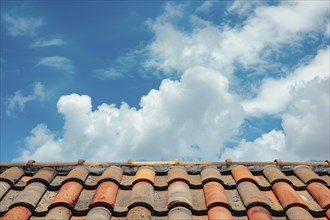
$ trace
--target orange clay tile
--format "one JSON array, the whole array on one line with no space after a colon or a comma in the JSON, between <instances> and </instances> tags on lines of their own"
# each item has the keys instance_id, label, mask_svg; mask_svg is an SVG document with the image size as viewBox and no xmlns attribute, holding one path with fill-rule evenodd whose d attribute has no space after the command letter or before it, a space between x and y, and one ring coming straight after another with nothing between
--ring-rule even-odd
<instances>
[{"instance_id":1,"label":"orange clay tile","mask_svg":"<svg viewBox=\"0 0 330 220\"><path fill-rule=\"evenodd\" d=\"M30 217L32 213L28 208L22 206L18 206L9 210L2 218L2 220L26 220Z\"/></svg>"},{"instance_id":2,"label":"orange clay tile","mask_svg":"<svg viewBox=\"0 0 330 220\"><path fill-rule=\"evenodd\" d=\"M51 168L43 168L39 170L28 182L37 181L39 181L47 183L47 184L51 182L55 176L56 174L55 170Z\"/></svg>"},{"instance_id":3,"label":"orange clay tile","mask_svg":"<svg viewBox=\"0 0 330 220\"><path fill-rule=\"evenodd\" d=\"M190 206L192 206L192 198L191 198L189 186L185 183L180 181L179 181L172 183L168 188L168 206L171 207L174 205L184 203Z\"/></svg>"},{"instance_id":4,"label":"orange clay tile","mask_svg":"<svg viewBox=\"0 0 330 220\"><path fill-rule=\"evenodd\" d=\"M326 186L321 183L317 182L312 182L314 183L310 183L307 187L307 189L309 192L314 198L321 206L323 208L330 208L330 191Z\"/></svg>"},{"instance_id":5,"label":"orange clay tile","mask_svg":"<svg viewBox=\"0 0 330 220\"><path fill-rule=\"evenodd\" d=\"M202 182L211 181L217 181L224 182L221 179L221 175L219 171L216 166L208 166L204 168L201 172L201 176Z\"/></svg>"},{"instance_id":6,"label":"orange clay tile","mask_svg":"<svg viewBox=\"0 0 330 220\"><path fill-rule=\"evenodd\" d=\"M39 201L46 190L48 188L42 183L36 182L32 182L34 183L29 184L18 196L15 200L13 204L13 205L16 203L22 203L30 206L34 208L36 207Z\"/></svg>"},{"instance_id":7,"label":"orange clay tile","mask_svg":"<svg viewBox=\"0 0 330 220\"><path fill-rule=\"evenodd\" d=\"M79 166L70 171L70 172L65 179L64 182L75 181L77 181L81 183L84 183L89 173L89 172L86 168L82 166Z\"/></svg>"},{"instance_id":8,"label":"orange clay tile","mask_svg":"<svg viewBox=\"0 0 330 220\"><path fill-rule=\"evenodd\" d=\"M303 166L299 166L294 169L294 173L306 184L317 181L324 182L326 185L326 182L318 175L310 169L307 167Z\"/></svg>"},{"instance_id":9,"label":"orange clay tile","mask_svg":"<svg viewBox=\"0 0 330 220\"><path fill-rule=\"evenodd\" d=\"M74 207L83 188L83 186L79 183L71 181L72 182L68 182L63 185L53 201L52 200L51 206L53 206L58 203L64 203L69 205L72 207Z\"/></svg>"},{"instance_id":10,"label":"orange clay tile","mask_svg":"<svg viewBox=\"0 0 330 220\"><path fill-rule=\"evenodd\" d=\"M2 199L2 198L9 189L10 187L9 183L5 182L0 182L0 199Z\"/></svg>"},{"instance_id":11,"label":"orange clay tile","mask_svg":"<svg viewBox=\"0 0 330 220\"><path fill-rule=\"evenodd\" d=\"M146 182L139 182L135 184L132 189L131 204L136 203L145 203L151 205L149 206L153 206L153 186L150 184Z\"/></svg>"},{"instance_id":12,"label":"orange clay tile","mask_svg":"<svg viewBox=\"0 0 330 220\"><path fill-rule=\"evenodd\" d=\"M261 206L255 206L251 208L247 211L247 215L249 219L258 219L267 220L271 220L273 219L271 215L267 209Z\"/></svg>"},{"instance_id":13,"label":"orange clay tile","mask_svg":"<svg viewBox=\"0 0 330 220\"><path fill-rule=\"evenodd\" d=\"M11 184L15 184L20 177L23 176L24 172L21 168L15 167L14 167L7 169L7 170L0 174L0 180L2 180L10 182Z\"/></svg>"},{"instance_id":14,"label":"orange clay tile","mask_svg":"<svg viewBox=\"0 0 330 220\"><path fill-rule=\"evenodd\" d=\"M103 207L95 207L89 211L85 219L86 220L109 220L111 217L111 213L107 208Z\"/></svg>"},{"instance_id":15,"label":"orange clay tile","mask_svg":"<svg viewBox=\"0 0 330 220\"><path fill-rule=\"evenodd\" d=\"M225 204L230 206L229 200L223 187L220 183L212 181L205 184L204 184L203 188L205 196L206 203L207 207L208 207L213 204Z\"/></svg>"},{"instance_id":16,"label":"orange clay tile","mask_svg":"<svg viewBox=\"0 0 330 220\"><path fill-rule=\"evenodd\" d=\"M237 184L243 181L251 181L256 182L255 178L254 177L248 168L242 165L237 165L239 166L235 166L231 171L232 174Z\"/></svg>"},{"instance_id":17,"label":"orange clay tile","mask_svg":"<svg viewBox=\"0 0 330 220\"><path fill-rule=\"evenodd\" d=\"M72 214L70 210L67 208L62 206L58 206L50 210L47 215L46 215L44 219L51 220L69 220Z\"/></svg>"},{"instance_id":18,"label":"orange clay tile","mask_svg":"<svg viewBox=\"0 0 330 220\"><path fill-rule=\"evenodd\" d=\"M118 190L118 185L112 182L108 181L106 182L104 182L99 185L93 198L91 203L94 207L95 204L101 203L105 203L109 205L113 208L115 203Z\"/></svg>"},{"instance_id":19,"label":"orange clay tile","mask_svg":"<svg viewBox=\"0 0 330 220\"><path fill-rule=\"evenodd\" d=\"M312 215L305 209L301 207L296 206L294 207L289 208L286 212L287 217L291 220L291 219L296 220L314 219Z\"/></svg>"},{"instance_id":20,"label":"orange clay tile","mask_svg":"<svg viewBox=\"0 0 330 220\"><path fill-rule=\"evenodd\" d=\"M237 187L239 193L245 206L247 207L254 203L262 203L266 205L269 205L269 201L263 192L261 192L255 184L250 182L245 181L240 183L239 183Z\"/></svg>"},{"instance_id":21,"label":"orange clay tile","mask_svg":"<svg viewBox=\"0 0 330 220\"><path fill-rule=\"evenodd\" d=\"M99 183L101 181L106 181L104 180L110 179L114 180L119 183L120 183L123 175L123 170L120 168L116 166L112 166L108 168L102 173L102 174L99 179Z\"/></svg>"},{"instance_id":22,"label":"orange clay tile","mask_svg":"<svg viewBox=\"0 0 330 220\"><path fill-rule=\"evenodd\" d=\"M176 207L172 209L171 209L168 214L168 219L171 220L189 220L193 218L192 215L192 214L189 209L188 209L184 207Z\"/></svg>"},{"instance_id":23,"label":"orange clay tile","mask_svg":"<svg viewBox=\"0 0 330 220\"><path fill-rule=\"evenodd\" d=\"M133 184L137 183L138 182L144 181L150 183L150 184L154 184L156 174L154 169L150 167L144 166L146 167L143 167L139 168L135 175L133 182Z\"/></svg>"},{"instance_id":24,"label":"orange clay tile","mask_svg":"<svg viewBox=\"0 0 330 220\"><path fill-rule=\"evenodd\" d=\"M129 210L128 214L127 215L127 220L150 220L151 218L151 212L147 208L139 206L138 206Z\"/></svg>"},{"instance_id":25,"label":"orange clay tile","mask_svg":"<svg viewBox=\"0 0 330 220\"><path fill-rule=\"evenodd\" d=\"M172 184L170 183L177 181L182 181L187 183L189 182L189 178L187 172L185 168L181 166L173 166L168 172L168 184Z\"/></svg>"},{"instance_id":26,"label":"orange clay tile","mask_svg":"<svg viewBox=\"0 0 330 220\"><path fill-rule=\"evenodd\" d=\"M233 220L233 217L231 213L227 208L220 206L216 206L208 210L208 216L209 220Z\"/></svg>"},{"instance_id":27,"label":"orange clay tile","mask_svg":"<svg viewBox=\"0 0 330 220\"><path fill-rule=\"evenodd\" d=\"M276 182L280 181L289 182L290 182L289 180L277 167L273 166L268 166L263 169L263 173L264 175L270 183L272 185Z\"/></svg>"},{"instance_id":28,"label":"orange clay tile","mask_svg":"<svg viewBox=\"0 0 330 220\"><path fill-rule=\"evenodd\" d=\"M298 205L308 208L306 203L302 200L298 193L287 183L283 182L278 182L273 185L273 190L284 209L288 206L291 205Z\"/></svg>"}]
</instances>

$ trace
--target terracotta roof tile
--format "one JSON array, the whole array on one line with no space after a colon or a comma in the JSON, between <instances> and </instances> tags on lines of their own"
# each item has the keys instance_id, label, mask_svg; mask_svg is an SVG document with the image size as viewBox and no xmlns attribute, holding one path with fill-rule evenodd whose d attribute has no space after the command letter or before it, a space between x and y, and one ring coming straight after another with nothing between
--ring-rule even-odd
<instances>
[{"instance_id":1,"label":"terracotta roof tile","mask_svg":"<svg viewBox=\"0 0 330 220\"><path fill-rule=\"evenodd\" d=\"M247 211L247 215L249 219L258 219L267 220L271 220L273 219L271 215L268 210L261 206L255 206L251 208Z\"/></svg>"},{"instance_id":2,"label":"terracotta roof tile","mask_svg":"<svg viewBox=\"0 0 330 220\"><path fill-rule=\"evenodd\" d=\"M168 188L168 206L171 207L175 206L179 204L180 205L184 204L190 206L191 208L192 204L192 200L189 187L185 182L177 181L178 182L173 182Z\"/></svg>"},{"instance_id":3,"label":"terracotta roof tile","mask_svg":"<svg viewBox=\"0 0 330 220\"><path fill-rule=\"evenodd\" d=\"M0 175L0 181L5 181L11 184L15 184L20 177L23 176L24 172L21 168L15 167L11 167L13 168L8 169Z\"/></svg>"},{"instance_id":4,"label":"terracotta roof tile","mask_svg":"<svg viewBox=\"0 0 330 220\"><path fill-rule=\"evenodd\" d=\"M70 182L68 182L63 185L58 193L54 199L51 204L51 206L57 205L57 203L62 205L65 204L73 208L75 205L83 188L83 186L79 183L72 181Z\"/></svg>"},{"instance_id":5,"label":"terracotta roof tile","mask_svg":"<svg viewBox=\"0 0 330 220\"><path fill-rule=\"evenodd\" d=\"M36 182L32 182L34 183L29 184L16 198L12 204L11 206L16 205L20 205L24 204L24 205L29 207L32 209L36 208L37 205L42 196L46 190L48 188L42 183Z\"/></svg>"},{"instance_id":6,"label":"terracotta roof tile","mask_svg":"<svg viewBox=\"0 0 330 220\"><path fill-rule=\"evenodd\" d=\"M285 209L289 206L295 205L298 206L302 206L308 208L307 204L305 203L299 195L288 183L282 182L278 182L273 185L273 189L276 195L284 209Z\"/></svg>"},{"instance_id":7,"label":"terracotta roof tile","mask_svg":"<svg viewBox=\"0 0 330 220\"><path fill-rule=\"evenodd\" d=\"M184 207L176 207L172 209L171 209L168 214L168 219L175 220L187 220L191 219L192 220L193 218L192 214L189 209L188 209Z\"/></svg>"},{"instance_id":8,"label":"terracotta roof tile","mask_svg":"<svg viewBox=\"0 0 330 220\"><path fill-rule=\"evenodd\" d=\"M230 206L230 203L223 186L220 183L211 181L207 183L203 186L205 197L207 207L213 206L216 205L226 205Z\"/></svg>"},{"instance_id":9,"label":"terracotta roof tile","mask_svg":"<svg viewBox=\"0 0 330 220\"><path fill-rule=\"evenodd\" d=\"M93 207L88 213L85 219L86 220L109 220L111 217L111 213L107 208L103 207Z\"/></svg>"},{"instance_id":10,"label":"terracotta roof tile","mask_svg":"<svg viewBox=\"0 0 330 220\"><path fill-rule=\"evenodd\" d=\"M210 181L218 181L223 183L223 180L221 179L221 175L219 171L216 166L206 166L201 172L201 179L203 183Z\"/></svg>"},{"instance_id":11,"label":"terracotta roof tile","mask_svg":"<svg viewBox=\"0 0 330 220\"><path fill-rule=\"evenodd\" d=\"M231 213L227 208L220 206L216 206L211 208L208 210L208 216L209 220L232 220L233 218L232 214Z\"/></svg>"},{"instance_id":12,"label":"terracotta roof tile","mask_svg":"<svg viewBox=\"0 0 330 220\"><path fill-rule=\"evenodd\" d=\"M98 186L94 196L91 203L92 206L95 206L102 203L107 205L112 208L114 208L114 205L116 200L118 189L119 188L117 184L110 181L108 182L104 182L102 183Z\"/></svg>"},{"instance_id":13,"label":"terracotta roof tile","mask_svg":"<svg viewBox=\"0 0 330 220\"><path fill-rule=\"evenodd\" d=\"M32 212L27 208L23 206L18 206L11 209L3 216L2 220L26 220L31 216Z\"/></svg>"},{"instance_id":14,"label":"terracotta roof tile","mask_svg":"<svg viewBox=\"0 0 330 220\"><path fill-rule=\"evenodd\" d=\"M303 166L299 166L294 169L294 173L306 184L307 184L311 182L319 181L325 183L326 185L326 182L318 175L310 169L307 167Z\"/></svg>"},{"instance_id":15,"label":"terracotta roof tile","mask_svg":"<svg viewBox=\"0 0 330 220\"><path fill-rule=\"evenodd\" d=\"M237 162L226 163L222 162L155 162L105 163L93 163L80 161L80 163L40 163L36 162L29 164L0 163L0 219L7 215L20 212L23 218L28 210L28 218L32 220L57 219L83 220L90 219L107 219L116 220L141 219L155 219L159 220L188 218L195 220L224 219L265 219L270 218L280 220L302 217L321 220L325 219L330 216L329 187L328 183L330 164L321 162L314 162L300 163L294 162L277 164L273 162L269 163Z\"/></svg>"},{"instance_id":16,"label":"terracotta roof tile","mask_svg":"<svg viewBox=\"0 0 330 220\"><path fill-rule=\"evenodd\" d=\"M176 166L172 168L168 171L168 184L169 184L176 181L182 181L188 183L189 183L189 178L187 172L185 168L180 166Z\"/></svg>"},{"instance_id":17,"label":"terracotta roof tile","mask_svg":"<svg viewBox=\"0 0 330 220\"><path fill-rule=\"evenodd\" d=\"M133 183L134 184L138 182L143 181L147 182L151 184L154 184L155 178L155 170L153 168L145 166L138 169L137 173L136 173L134 178Z\"/></svg>"},{"instance_id":18,"label":"terracotta roof tile","mask_svg":"<svg viewBox=\"0 0 330 220\"><path fill-rule=\"evenodd\" d=\"M330 191L326 186L321 183L317 182L312 182L314 183L310 183L307 187L308 190L315 199L321 206L321 207L326 209L329 208L330 208Z\"/></svg>"},{"instance_id":19,"label":"terracotta roof tile","mask_svg":"<svg viewBox=\"0 0 330 220\"><path fill-rule=\"evenodd\" d=\"M243 181L249 181L256 182L256 180L252 173L251 173L247 167L242 165L237 165L239 166L235 166L231 171L234 178L237 184Z\"/></svg>"}]
</instances>

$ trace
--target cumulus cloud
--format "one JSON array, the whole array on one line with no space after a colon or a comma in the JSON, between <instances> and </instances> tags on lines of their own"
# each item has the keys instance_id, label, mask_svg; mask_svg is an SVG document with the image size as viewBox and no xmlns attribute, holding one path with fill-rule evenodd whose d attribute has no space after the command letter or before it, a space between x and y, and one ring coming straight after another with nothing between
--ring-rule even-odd
<instances>
[{"instance_id":1,"label":"cumulus cloud","mask_svg":"<svg viewBox=\"0 0 330 220\"><path fill-rule=\"evenodd\" d=\"M192 15L192 21L198 21L197 26L193 28L191 32L186 32L176 27L175 22L178 16L182 16L182 6L177 9L176 13L169 13L168 10L161 16L154 20L149 20L148 24L156 39L148 46L149 54L149 58L145 63L145 68L150 68L164 72L164 76L170 76L174 74L179 74L188 68L195 65L201 65L218 70L227 75L233 73L237 63L245 67L263 63L273 53L278 52L279 48L285 45L296 44L301 40L304 34L310 34L325 30L329 11L328 9L329 3L325 1L309 2L311 1L296 1L292 2L285 1L276 6L262 6L256 7L253 13L247 19L242 26L229 27L225 24L220 26L205 21L201 27L201 18L196 20L196 15Z\"/></svg>"},{"instance_id":2,"label":"cumulus cloud","mask_svg":"<svg viewBox=\"0 0 330 220\"><path fill-rule=\"evenodd\" d=\"M156 160L182 158L215 160L223 142L236 133L244 117L244 112L239 103L239 98L228 92L228 82L227 78L212 70L200 67L196 67L186 71L179 81L167 79L163 80L158 90L151 90L148 95L141 98L140 109L130 108L125 102L118 108L113 105L103 104L97 107L97 110L93 111L90 96L73 94L61 97L57 104L58 111L63 114L65 122L62 137L56 137L43 125L39 125L33 130L31 135L26 141L26 147L20 157L16 159L25 161L32 158L39 160L75 160L79 158L88 158L95 161L114 161L131 159ZM54 157L50 159L48 149L52 149Z\"/></svg>"},{"instance_id":3,"label":"cumulus cloud","mask_svg":"<svg viewBox=\"0 0 330 220\"><path fill-rule=\"evenodd\" d=\"M222 160L228 158L242 161L270 161L276 158L280 158L284 160L291 161L323 160L328 158L330 153L329 134L330 133L329 124L330 119L329 116L329 77L324 79L317 78L306 83L306 87L297 87L291 91L293 99L290 103L288 111L282 115L282 123L283 131L279 130L273 130L265 134L253 141L242 140L238 146L234 148L226 148L220 159Z\"/></svg>"},{"instance_id":4,"label":"cumulus cloud","mask_svg":"<svg viewBox=\"0 0 330 220\"><path fill-rule=\"evenodd\" d=\"M330 67L329 68L330 49L328 46L327 48L319 50L317 54L309 63L298 68L292 73L285 77L278 79L268 78L263 80L256 97L250 100L247 100L243 102L244 109L248 115L255 116L262 116L266 114L277 114L282 112L286 110L287 106L293 98L293 94L289 91L295 88L305 87L307 82L312 81L315 77L319 77L321 79L329 77Z\"/></svg>"},{"instance_id":5,"label":"cumulus cloud","mask_svg":"<svg viewBox=\"0 0 330 220\"><path fill-rule=\"evenodd\" d=\"M33 35L36 33L37 29L43 25L43 21L41 18L25 17L18 16L9 14L5 14L3 17L9 36L10 35L14 37L26 35Z\"/></svg>"},{"instance_id":6,"label":"cumulus cloud","mask_svg":"<svg viewBox=\"0 0 330 220\"><path fill-rule=\"evenodd\" d=\"M14 112L19 111L17 112L21 112L23 111L26 104L26 103L30 102L34 100L41 100L45 98L45 96L44 85L40 82L35 82L33 85L33 93L29 95L24 96L20 90L15 92L11 97L7 99L6 109L6 113L8 116L12 116Z\"/></svg>"},{"instance_id":7,"label":"cumulus cloud","mask_svg":"<svg viewBox=\"0 0 330 220\"><path fill-rule=\"evenodd\" d=\"M40 39L36 41L32 44L31 45L30 47L41 47L58 46L63 45L65 42L61 39L57 38L54 38L50 39Z\"/></svg>"},{"instance_id":8,"label":"cumulus cloud","mask_svg":"<svg viewBox=\"0 0 330 220\"><path fill-rule=\"evenodd\" d=\"M73 64L72 64L71 60L65 57L59 56L52 56L50 57L45 57L41 58L37 65L38 66L46 66L54 68L59 70L63 70L67 72L72 73L74 68Z\"/></svg>"}]
</instances>

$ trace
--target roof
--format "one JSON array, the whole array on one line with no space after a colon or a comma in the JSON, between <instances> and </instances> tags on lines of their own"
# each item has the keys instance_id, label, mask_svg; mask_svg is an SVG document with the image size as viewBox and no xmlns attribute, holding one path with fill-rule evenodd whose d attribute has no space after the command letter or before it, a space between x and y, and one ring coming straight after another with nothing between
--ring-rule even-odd
<instances>
[{"instance_id":1,"label":"roof","mask_svg":"<svg viewBox=\"0 0 330 220\"><path fill-rule=\"evenodd\" d=\"M105 219L117 220L122 219L199 219L204 220L213 219L330 219L330 161L301 163L297 162L286 163L279 160L272 162L233 162L229 160L225 162L182 162L178 161L162 162L139 162L129 161L125 163L96 163L80 161L72 163L39 163L32 161L25 163L0 163L0 215L2 219L68 219L72 220Z\"/></svg>"}]
</instances>

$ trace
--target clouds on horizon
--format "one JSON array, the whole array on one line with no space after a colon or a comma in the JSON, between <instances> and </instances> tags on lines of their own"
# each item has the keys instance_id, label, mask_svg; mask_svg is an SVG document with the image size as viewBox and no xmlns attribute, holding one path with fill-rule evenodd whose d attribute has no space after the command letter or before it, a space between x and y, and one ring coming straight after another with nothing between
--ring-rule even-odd
<instances>
[{"instance_id":1,"label":"clouds on horizon","mask_svg":"<svg viewBox=\"0 0 330 220\"><path fill-rule=\"evenodd\" d=\"M26 161L30 158L41 161L75 160L81 158L97 161L117 161L130 159L141 160L162 160L178 158L188 160L216 160L230 158L237 160L272 160L276 157L296 161L315 159L322 159L329 154L329 125L325 125L329 120L329 46L320 45L317 54L308 62L302 62L300 57L295 62L299 66L280 78L271 74L262 80L260 87L256 88L254 97L246 99L230 88L234 79L233 75L236 71L265 66L272 64L275 55L281 56L283 47L299 50L306 40L328 37L325 33L329 28L329 3L321 1L315 2L298 1L289 3L284 1L276 5L248 5L242 10L237 8L234 3L227 9L227 13L236 13L246 19L241 23L231 27L228 23L216 24L211 21L203 19L198 13L205 13L212 8L207 1L193 14L185 13L185 5L166 3L163 14L146 22L154 37L139 56L147 54L146 60L141 59L141 64L146 72L154 71L156 77L160 75L164 77L159 88L151 91L140 99L140 109L133 108L125 103L118 107L112 104L103 104L92 110L92 98L87 95L64 95L58 100L57 107L59 113L63 115L64 125L60 135L56 135L44 124L37 125L26 139L20 155L15 160ZM226 147L226 142L238 137L244 119L255 117L277 117L282 120L281 127L262 134L254 140L243 140L233 147ZM130 59L135 57L134 51L125 56L117 57L112 66L95 70L93 75L101 79L119 79L136 66L130 63ZM72 73L74 65L67 57L54 56L41 58L37 66L46 66ZM189 19L191 30L183 29L177 24L180 19Z\"/></svg>"}]
</instances>

